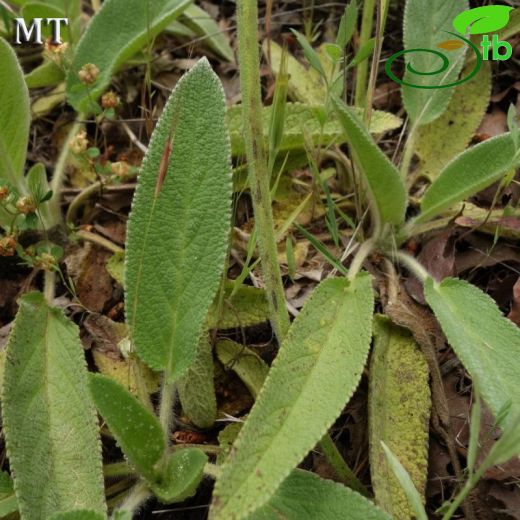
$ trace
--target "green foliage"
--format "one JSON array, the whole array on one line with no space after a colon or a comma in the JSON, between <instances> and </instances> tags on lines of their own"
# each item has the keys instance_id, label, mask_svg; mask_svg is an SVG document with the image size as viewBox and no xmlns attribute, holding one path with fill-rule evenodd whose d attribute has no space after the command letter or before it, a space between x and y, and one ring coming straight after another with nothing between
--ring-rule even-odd
<instances>
[{"instance_id":1,"label":"green foliage","mask_svg":"<svg viewBox=\"0 0 520 520\"><path fill-rule=\"evenodd\" d=\"M0 517L3 518L12 513L18 511L18 502L15 494L12 480L8 474L0 471Z\"/></svg>"},{"instance_id":2,"label":"green foliage","mask_svg":"<svg viewBox=\"0 0 520 520\"><path fill-rule=\"evenodd\" d=\"M510 132L490 139L468 149L453 159L441 172L439 176L432 184L423 197L421 204L421 212L414 222L426 222L455 204L477 193L500 179L520 162L520 155L515 147Z\"/></svg>"},{"instance_id":3,"label":"green foliage","mask_svg":"<svg viewBox=\"0 0 520 520\"><path fill-rule=\"evenodd\" d=\"M257 397L269 372L269 367L254 351L244 346L230 340L225 339L218 342L216 348L217 355L220 361L225 367L233 370L244 383L251 393L253 397Z\"/></svg>"},{"instance_id":4,"label":"green foliage","mask_svg":"<svg viewBox=\"0 0 520 520\"><path fill-rule=\"evenodd\" d=\"M90 374L90 391L96 406L129 461L143 477L152 482L158 478L159 473L156 466L160 461L165 449L165 435L157 418L127 390L114 380L100 374Z\"/></svg>"},{"instance_id":5,"label":"green foliage","mask_svg":"<svg viewBox=\"0 0 520 520\"><path fill-rule=\"evenodd\" d=\"M96 110L93 104L110 83L113 74L127 59L131 57L145 45L150 43L164 28L190 4L192 0L157 0L146 2L139 0L106 0L101 9L93 18L77 46L67 80L67 95L69 103L79 112L91 112ZM83 66L90 63L96 65L99 70L99 76L96 82L88 86L81 83L78 73ZM114 31L114 20L117 20L118 30Z\"/></svg>"},{"instance_id":6,"label":"green foliage","mask_svg":"<svg viewBox=\"0 0 520 520\"><path fill-rule=\"evenodd\" d=\"M30 73L25 76L25 80L28 88L38 88L52 86L56 85L65 79L65 74L62 68L60 68L54 61L45 61L41 65L33 69Z\"/></svg>"},{"instance_id":7,"label":"green foliage","mask_svg":"<svg viewBox=\"0 0 520 520\"><path fill-rule=\"evenodd\" d=\"M177 388L183 411L194 425L200 428L208 428L212 426L217 417L217 407L214 383L214 372L212 350L212 346L208 339L208 335L204 334L200 339L195 359L193 363L182 378L178 381Z\"/></svg>"},{"instance_id":8,"label":"green foliage","mask_svg":"<svg viewBox=\"0 0 520 520\"><path fill-rule=\"evenodd\" d=\"M377 212L378 216L383 223L399 224L403 222L407 203L407 196L405 188L397 169L375 143L361 121L357 118L353 111L340 100L335 97L334 102L340 122L343 127L355 161L358 165L371 195L370 199L373 209Z\"/></svg>"},{"instance_id":9,"label":"green foliage","mask_svg":"<svg viewBox=\"0 0 520 520\"><path fill-rule=\"evenodd\" d=\"M48 517L55 513L85 507L101 514L105 513L100 447L93 403L89 395L86 365L77 327L64 316L62 311L48 306L41 293L31 293L20 299L20 306L8 344L2 399L3 422L10 465L15 477L15 488L22 517L27 520Z\"/></svg>"},{"instance_id":10,"label":"green foliage","mask_svg":"<svg viewBox=\"0 0 520 520\"><path fill-rule=\"evenodd\" d=\"M478 387L483 399L496 418L505 410L509 409L508 421L512 420L520 411L520 404L518 400L520 393L520 385L517 375L520 369L520 329L502 315L495 303L490 297L474 286L462 280L447 278L438 284L429 278L425 284L425 297L437 317L450 344Z\"/></svg>"},{"instance_id":11,"label":"green foliage","mask_svg":"<svg viewBox=\"0 0 520 520\"><path fill-rule=\"evenodd\" d=\"M318 442L349 399L358 384L367 356L370 342L373 301L371 278L368 274L361 274L351 282L345 279L330 279L321 283L309 299L291 327L273 364L268 377L233 448L233 458L228 458L216 483L210 518L232 520L242 519L268 501L281 483L314 445Z\"/></svg>"},{"instance_id":12,"label":"green foliage","mask_svg":"<svg viewBox=\"0 0 520 520\"><path fill-rule=\"evenodd\" d=\"M140 356L152 369L165 370L168 380L178 379L194 360L205 317L217 290L224 263L230 226L231 192L231 171L228 138L224 121L225 113L224 96L220 82L204 58L179 81L166 106L155 131L142 167L129 221L126 252L126 311L133 341ZM174 142L162 185L159 171L167 143L173 138Z\"/></svg>"},{"instance_id":13,"label":"green foliage","mask_svg":"<svg viewBox=\"0 0 520 520\"><path fill-rule=\"evenodd\" d=\"M374 347L371 359L369 382L369 413L370 463L372 482L377 503L394 518L405 519L414 517L405 495L388 464L381 443L384 442L395 453L407 470L420 494L424 496L427 478L429 420L431 404L429 384L429 371L425 358L409 332L395 325L386 317L377 316L374 325Z\"/></svg>"},{"instance_id":14,"label":"green foliage","mask_svg":"<svg viewBox=\"0 0 520 520\"><path fill-rule=\"evenodd\" d=\"M107 517L95 511L87 510L76 510L67 512L54 514L49 520L103 520Z\"/></svg>"},{"instance_id":15,"label":"green foliage","mask_svg":"<svg viewBox=\"0 0 520 520\"><path fill-rule=\"evenodd\" d=\"M465 46L455 50L448 51L438 47L438 44L450 38L446 31L453 31L452 22L457 15L468 8L468 0L454 0L447 3L445 0L407 0L404 16L403 34L404 48L408 51L415 49L418 51L405 54L405 60L407 67L403 80L419 86L430 85L435 86L446 85L455 81L461 71L464 62ZM444 113L454 92L454 88L441 88L427 89L407 86L403 86L402 91L404 105L409 116L413 123L419 125L430 123ZM439 69L442 60L431 50L441 53L450 62L447 71L435 75L427 74ZM417 71L425 74L415 74L407 69L410 65Z\"/></svg>"},{"instance_id":16,"label":"green foliage","mask_svg":"<svg viewBox=\"0 0 520 520\"><path fill-rule=\"evenodd\" d=\"M248 517L248 520L277 520L281 519L290 520L391 520L388 515L364 497L348 488L332 481L323 479L311 473L300 470L294 470L282 484L276 493L267 504Z\"/></svg>"},{"instance_id":17,"label":"green foliage","mask_svg":"<svg viewBox=\"0 0 520 520\"><path fill-rule=\"evenodd\" d=\"M509 24L510 12L514 8L501 5L494 6L487 6L479 7L460 13L453 21L453 26L460 34L482 34L490 32L495 32Z\"/></svg>"},{"instance_id":18,"label":"green foliage","mask_svg":"<svg viewBox=\"0 0 520 520\"><path fill-rule=\"evenodd\" d=\"M32 1L24 4L24 5L21 11L22 16L29 25L35 17L44 19L49 18L62 18L66 16L62 9L51 4L40 1ZM46 24L42 24L41 29L43 39L51 37L52 33L51 27ZM70 41L69 30L69 26L62 26L60 33L62 41Z\"/></svg>"},{"instance_id":19,"label":"green foliage","mask_svg":"<svg viewBox=\"0 0 520 520\"><path fill-rule=\"evenodd\" d=\"M330 114L323 123L321 108L299 103L287 103L285 109L285 117L283 134L279 147L279 153L295 150L304 150L310 145L316 146L320 145L327 146L333 143L338 145L347 142L347 132L334 113ZM232 155L244 155L245 149L243 131L243 123L240 104L228 108L227 117L231 140ZM379 134L399 128L402 123L401 119L394 115L383 111L374 111L370 125L370 133ZM271 106L262 108L262 118L266 143L268 139L269 125L271 118L272 110ZM360 117L363 111L357 109L352 110Z\"/></svg>"},{"instance_id":20,"label":"green foliage","mask_svg":"<svg viewBox=\"0 0 520 520\"><path fill-rule=\"evenodd\" d=\"M415 144L415 150L420 159L419 169L421 174L433 181L452 158L465 150L477 130L489 104L489 97L491 93L491 68L489 62L484 62L482 68L474 78L456 88L446 111L434 121L418 129Z\"/></svg>"},{"instance_id":21,"label":"green foliage","mask_svg":"<svg viewBox=\"0 0 520 520\"><path fill-rule=\"evenodd\" d=\"M195 448L185 448L174 452L170 457L161 484L152 484L152 489L157 497L164 503L171 503L180 502L190 497L195 493L198 486L203 477L204 471L204 467L208 460L206 454L199 449Z\"/></svg>"},{"instance_id":22,"label":"green foliage","mask_svg":"<svg viewBox=\"0 0 520 520\"><path fill-rule=\"evenodd\" d=\"M18 62L16 55L10 46L4 39L0 37L0 61L2 69L0 77L0 127L0 179L6 180L21 193L26 192L23 180L23 173L28 143L30 119L29 92L25 83L22 70Z\"/></svg>"}]
</instances>

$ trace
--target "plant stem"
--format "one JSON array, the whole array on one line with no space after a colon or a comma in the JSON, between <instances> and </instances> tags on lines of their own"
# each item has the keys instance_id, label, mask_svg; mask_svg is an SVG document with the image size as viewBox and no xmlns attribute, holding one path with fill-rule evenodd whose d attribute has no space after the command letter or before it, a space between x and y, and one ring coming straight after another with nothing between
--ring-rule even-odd
<instances>
[{"instance_id":1,"label":"plant stem","mask_svg":"<svg viewBox=\"0 0 520 520\"><path fill-rule=\"evenodd\" d=\"M167 372L164 375L163 385L161 391L160 407L159 414L160 422L164 432L167 446L170 444L170 430L173 418L173 408L176 394L175 383L169 382L169 378Z\"/></svg>"},{"instance_id":2,"label":"plant stem","mask_svg":"<svg viewBox=\"0 0 520 520\"><path fill-rule=\"evenodd\" d=\"M342 483L354 490L369 498L370 494L368 491L344 460L337 447L329 435L325 435L320 442L320 448Z\"/></svg>"},{"instance_id":3,"label":"plant stem","mask_svg":"<svg viewBox=\"0 0 520 520\"><path fill-rule=\"evenodd\" d=\"M221 470L220 472L220 467L215 464L209 463L207 463L204 468L204 473L214 479L216 479L220 476Z\"/></svg>"},{"instance_id":4,"label":"plant stem","mask_svg":"<svg viewBox=\"0 0 520 520\"><path fill-rule=\"evenodd\" d=\"M404 149L400 168L403 181L407 178L411 163L415 150L415 143L416 131L417 125L413 125L407 138Z\"/></svg>"},{"instance_id":5,"label":"plant stem","mask_svg":"<svg viewBox=\"0 0 520 520\"><path fill-rule=\"evenodd\" d=\"M129 511L133 513L152 495L147 485L144 481L140 481L134 486L120 506L116 509L119 511Z\"/></svg>"},{"instance_id":6,"label":"plant stem","mask_svg":"<svg viewBox=\"0 0 520 520\"><path fill-rule=\"evenodd\" d=\"M365 260L370 255L374 248L375 244L375 240L372 238L363 242L353 259L351 264L349 268L349 272L347 277L349 281L352 281L360 271Z\"/></svg>"},{"instance_id":7,"label":"plant stem","mask_svg":"<svg viewBox=\"0 0 520 520\"><path fill-rule=\"evenodd\" d=\"M449 520L462 503L467 496L482 477L488 468L485 464L482 464L475 473L470 476L462 489L451 503L447 511L442 518L442 520Z\"/></svg>"},{"instance_id":8,"label":"plant stem","mask_svg":"<svg viewBox=\"0 0 520 520\"><path fill-rule=\"evenodd\" d=\"M48 304L52 305L55 295L55 289L56 279L55 272L46 270L44 273L44 296Z\"/></svg>"},{"instance_id":9,"label":"plant stem","mask_svg":"<svg viewBox=\"0 0 520 520\"><path fill-rule=\"evenodd\" d=\"M403 251L398 251L393 253L397 261L402 264L407 268L423 283L430 276L427 270L413 257Z\"/></svg>"},{"instance_id":10,"label":"plant stem","mask_svg":"<svg viewBox=\"0 0 520 520\"><path fill-rule=\"evenodd\" d=\"M245 149L249 170L249 180L253 203L255 222L258 232L258 240L265 285L270 311L271 323L279 342L282 341L290 325L289 317L286 307L285 297L278 260L278 253L273 223L268 166L263 132L258 35L258 13L257 2L249 0L238 0L237 20L240 78L243 112Z\"/></svg>"},{"instance_id":11,"label":"plant stem","mask_svg":"<svg viewBox=\"0 0 520 520\"><path fill-rule=\"evenodd\" d=\"M73 224L76 218L78 211L88 199L92 196L100 193L103 186L103 184L101 181L97 181L81 191L73 200L69 206L68 210L66 214L66 224Z\"/></svg>"},{"instance_id":12,"label":"plant stem","mask_svg":"<svg viewBox=\"0 0 520 520\"><path fill-rule=\"evenodd\" d=\"M74 234L77 238L94 243L114 253L123 253L124 249L118 246L109 240L105 238L100 235L84 230L79 231Z\"/></svg>"},{"instance_id":13,"label":"plant stem","mask_svg":"<svg viewBox=\"0 0 520 520\"><path fill-rule=\"evenodd\" d=\"M105 478L114 478L127 476L136 474L135 470L126 462L116 462L118 463L113 463L105 465L103 469L103 474Z\"/></svg>"},{"instance_id":14,"label":"plant stem","mask_svg":"<svg viewBox=\"0 0 520 520\"><path fill-rule=\"evenodd\" d=\"M72 125L65 140L55 168L51 184L51 189L53 193L52 199L49 202L49 208L55 224L61 221L60 200L60 193L65 176L65 169L70 150L70 144L80 129L82 125L81 121L85 118L85 114L79 114Z\"/></svg>"},{"instance_id":15,"label":"plant stem","mask_svg":"<svg viewBox=\"0 0 520 520\"><path fill-rule=\"evenodd\" d=\"M362 47L371 37L373 28L373 24L375 4L375 0L364 0L362 16L362 21L358 49ZM359 107L364 107L366 99L367 80L368 70L368 60L363 60L357 67L356 74L355 97L355 105Z\"/></svg>"}]
</instances>

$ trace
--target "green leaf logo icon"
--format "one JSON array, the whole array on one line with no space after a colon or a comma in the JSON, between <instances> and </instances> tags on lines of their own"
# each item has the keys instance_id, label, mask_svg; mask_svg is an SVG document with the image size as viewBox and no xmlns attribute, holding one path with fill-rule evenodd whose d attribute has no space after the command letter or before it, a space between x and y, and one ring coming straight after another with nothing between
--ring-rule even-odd
<instances>
[{"instance_id":1,"label":"green leaf logo icon","mask_svg":"<svg viewBox=\"0 0 520 520\"><path fill-rule=\"evenodd\" d=\"M463 12L456 17L453 22L454 28L461 34L481 34L494 32L506 26L509 22L510 12L514 8L497 4L496 6L487 6L475 8Z\"/></svg>"}]
</instances>

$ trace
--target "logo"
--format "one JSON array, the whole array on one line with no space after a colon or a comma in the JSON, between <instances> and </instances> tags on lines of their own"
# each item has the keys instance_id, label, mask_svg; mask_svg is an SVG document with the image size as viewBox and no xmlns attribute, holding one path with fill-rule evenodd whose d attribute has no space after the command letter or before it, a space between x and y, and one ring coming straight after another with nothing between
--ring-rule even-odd
<instances>
[{"instance_id":1,"label":"logo","mask_svg":"<svg viewBox=\"0 0 520 520\"><path fill-rule=\"evenodd\" d=\"M430 89L447 88L456 86L468 81L476 75L480 69L484 60L490 60L503 61L511 58L513 51L511 44L499 40L498 34L493 34L490 40L489 34L499 30L506 26L509 21L510 11L514 8L506 6L485 6L468 10L461 13L453 20L453 26L456 32L442 31L449 35L455 37L440 42L437 46L440 50L424 48L406 49L393 54L386 62L385 71L392 80L402 85L415 88ZM434 76L445 73L445 78L453 68L448 53L462 48L465 46L469 47L475 55L475 67L463 78L444 84L431 85L417 84L408 79L410 75L425 76ZM407 60L405 79L398 78L392 71L392 66L395 60L402 56L420 52L432 54L438 57L442 61L435 71L421 71L414 67L411 59ZM483 35L481 42L477 45L467 38L466 35ZM460 52L456 58L462 59Z\"/></svg>"},{"instance_id":2,"label":"logo","mask_svg":"<svg viewBox=\"0 0 520 520\"><path fill-rule=\"evenodd\" d=\"M62 43L61 34L61 28L62 24L68 26L70 21L66 18L36 18L32 19L32 22L28 28L24 18L14 18L15 30L15 44L30 43L42 44L42 20L48 26L50 26L52 31L51 43L57 45Z\"/></svg>"}]
</instances>

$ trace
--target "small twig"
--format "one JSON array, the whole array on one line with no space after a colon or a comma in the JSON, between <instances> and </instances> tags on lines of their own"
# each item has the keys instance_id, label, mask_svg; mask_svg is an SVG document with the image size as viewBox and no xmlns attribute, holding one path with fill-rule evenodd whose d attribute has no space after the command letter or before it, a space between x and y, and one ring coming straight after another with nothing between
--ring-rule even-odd
<instances>
[{"instance_id":1,"label":"small twig","mask_svg":"<svg viewBox=\"0 0 520 520\"><path fill-rule=\"evenodd\" d=\"M68 210L66 214L66 222L69 224L73 223L76 219L78 211L91 196L101 193L103 185L102 181L97 181L91 185L81 191L73 200L69 206Z\"/></svg>"},{"instance_id":2,"label":"small twig","mask_svg":"<svg viewBox=\"0 0 520 520\"><path fill-rule=\"evenodd\" d=\"M131 142L144 153L146 154L148 150L148 148L141 142L130 128L128 124L124 121L121 122L122 127L128 136Z\"/></svg>"},{"instance_id":3,"label":"small twig","mask_svg":"<svg viewBox=\"0 0 520 520\"><path fill-rule=\"evenodd\" d=\"M84 230L80 230L75 233L75 236L83 240L91 242L105 248L114 253L123 253L124 249L118 246L109 240L97 234Z\"/></svg>"}]
</instances>

